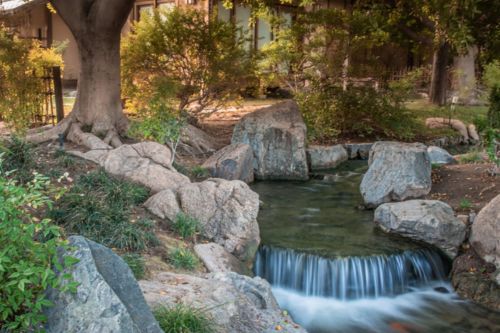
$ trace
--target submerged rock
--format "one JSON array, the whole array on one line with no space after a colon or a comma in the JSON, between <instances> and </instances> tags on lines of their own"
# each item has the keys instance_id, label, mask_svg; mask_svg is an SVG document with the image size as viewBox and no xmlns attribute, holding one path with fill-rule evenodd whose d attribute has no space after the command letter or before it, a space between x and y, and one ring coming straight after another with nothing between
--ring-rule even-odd
<instances>
[{"instance_id":1,"label":"submerged rock","mask_svg":"<svg viewBox=\"0 0 500 333\"><path fill-rule=\"evenodd\" d=\"M434 164L442 165L447 164L452 164L456 163L456 161L453 156L444 149L436 146L430 146L426 149L429 155L431 163Z\"/></svg>"},{"instance_id":2,"label":"submerged rock","mask_svg":"<svg viewBox=\"0 0 500 333\"><path fill-rule=\"evenodd\" d=\"M253 162L256 179L295 179L304 180L308 179L308 170L306 152L306 142L307 130L297 104L291 100L283 102L258 110L243 117L235 127L231 143L242 143L250 145L253 151Z\"/></svg>"},{"instance_id":3,"label":"submerged rock","mask_svg":"<svg viewBox=\"0 0 500 333\"><path fill-rule=\"evenodd\" d=\"M471 229L470 243L480 257L487 262L494 264L497 268L496 281L500 286L500 193L488 203L479 213L475 219Z\"/></svg>"},{"instance_id":4,"label":"submerged rock","mask_svg":"<svg viewBox=\"0 0 500 333\"><path fill-rule=\"evenodd\" d=\"M360 186L361 191L366 207L373 208L383 203L394 201L402 201L421 197L427 195L431 189L431 163L425 145L417 143L412 144L396 142L377 142L373 146L370 152L369 163L369 168L364 176Z\"/></svg>"},{"instance_id":5,"label":"submerged rock","mask_svg":"<svg viewBox=\"0 0 500 333\"><path fill-rule=\"evenodd\" d=\"M271 286L264 280L258 277L252 278L234 273L222 273L210 274L200 277L163 272L156 276L153 281L139 281L148 303L153 307L161 305L167 307L172 307L179 303L204 311L213 322L217 332L224 333L269 333L279 331L290 333L307 333L304 329L297 325L281 311L271 291Z\"/></svg>"},{"instance_id":6,"label":"submerged rock","mask_svg":"<svg viewBox=\"0 0 500 333\"><path fill-rule=\"evenodd\" d=\"M317 170L333 168L337 166L341 163L348 160L348 156L347 152L342 145L327 146L311 145L307 150L307 155L310 162L311 170Z\"/></svg>"},{"instance_id":7,"label":"submerged rock","mask_svg":"<svg viewBox=\"0 0 500 333\"><path fill-rule=\"evenodd\" d=\"M74 279L79 285L75 294L51 289L47 290L47 297L55 305L44 310L47 318L46 330L50 333L70 332L75 333L97 332L102 333L141 333L161 333L162 331L151 312L137 283L128 265L117 255L108 248L80 236L73 236L68 239L75 250L68 254L79 260L70 270Z\"/></svg>"},{"instance_id":8,"label":"submerged rock","mask_svg":"<svg viewBox=\"0 0 500 333\"><path fill-rule=\"evenodd\" d=\"M440 201L432 200L412 200L398 203L388 203L380 205L375 211L374 218L375 223L384 231L397 234L433 245L440 249L450 258L454 258L457 254L460 246L464 240L466 235L466 225L456 218L452 209L449 205Z\"/></svg>"},{"instance_id":9,"label":"submerged rock","mask_svg":"<svg viewBox=\"0 0 500 333\"><path fill-rule=\"evenodd\" d=\"M212 177L216 178L220 178L228 180L240 180L250 184L254 180L253 161L253 155L251 147L246 144L231 144L218 151L209 158L202 166L207 169Z\"/></svg>"},{"instance_id":10,"label":"submerged rock","mask_svg":"<svg viewBox=\"0 0 500 333\"><path fill-rule=\"evenodd\" d=\"M146 208L157 216L174 221L178 213L182 212L196 219L201 223L202 228L201 235L221 245L230 253L244 261L252 259L260 241L257 219L259 207L259 196L248 187L243 181L229 181L221 179L209 179L200 183L194 183L184 184L175 191L171 190L162 191L151 197L145 204Z\"/></svg>"}]
</instances>

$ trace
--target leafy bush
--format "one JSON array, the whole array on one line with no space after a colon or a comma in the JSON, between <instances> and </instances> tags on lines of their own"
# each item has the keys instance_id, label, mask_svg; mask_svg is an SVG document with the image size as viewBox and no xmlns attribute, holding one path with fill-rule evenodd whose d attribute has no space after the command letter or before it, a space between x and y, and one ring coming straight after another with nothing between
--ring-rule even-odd
<instances>
[{"instance_id":1,"label":"leafy bush","mask_svg":"<svg viewBox=\"0 0 500 333\"><path fill-rule=\"evenodd\" d=\"M178 304L172 308L158 307L153 310L155 316L162 330L166 333L211 333L216 332L213 322L202 310L192 308L181 304Z\"/></svg>"},{"instance_id":2,"label":"leafy bush","mask_svg":"<svg viewBox=\"0 0 500 333\"><path fill-rule=\"evenodd\" d=\"M199 231L201 226L198 220L185 214L181 212L181 213L177 214L176 218L173 224L174 231L178 233L181 237L186 239L195 235L195 233Z\"/></svg>"},{"instance_id":3,"label":"leafy bush","mask_svg":"<svg viewBox=\"0 0 500 333\"><path fill-rule=\"evenodd\" d=\"M169 260L176 269L180 269L193 270L198 266L199 262L198 258L188 249L180 248L174 248L169 254Z\"/></svg>"},{"instance_id":4,"label":"leafy bush","mask_svg":"<svg viewBox=\"0 0 500 333\"><path fill-rule=\"evenodd\" d=\"M143 278L145 274L145 269L144 260L141 255L134 253L126 253L121 256L123 260L127 263L131 270L137 280L139 280Z\"/></svg>"},{"instance_id":5,"label":"leafy bush","mask_svg":"<svg viewBox=\"0 0 500 333\"><path fill-rule=\"evenodd\" d=\"M35 165L34 150L33 145L24 140L20 137L16 136L12 136L9 140L4 141L0 146L0 151L3 155L3 161L2 166L4 170L10 170L9 177L12 177L22 183L27 183L33 179L33 173Z\"/></svg>"},{"instance_id":6,"label":"leafy bush","mask_svg":"<svg viewBox=\"0 0 500 333\"><path fill-rule=\"evenodd\" d=\"M21 39L11 34L0 24L0 118L3 118L15 131L22 131L26 129L37 115L37 111L43 107L43 101L44 85L43 81L37 78L43 76L45 68L55 66L62 66L62 58L56 49L43 49L38 41L32 40Z\"/></svg>"},{"instance_id":7,"label":"leafy bush","mask_svg":"<svg viewBox=\"0 0 500 333\"><path fill-rule=\"evenodd\" d=\"M143 203L147 198L150 191L139 185L112 177L102 170L100 170L79 177L70 191L63 196L51 213L55 221L64 227L68 233L82 235L106 246L131 251L142 251L148 246L157 245L157 240L154 234L154 221L142 219L137 221L132 221L131 214L134 206Z\"/></svg>"},{"instance_id":8,"label":"leafy bush","mask_svg":"<svg viewBox=\"0 0 500 333\"><path fill-rule=\"evenodd\" d=\"M124 93L127 98L128 108L140 112L148 108L152 99L160 96L165 104L183 113L196 117L208 106L214 106L239 93L244 86L251 71L251 63L249 55L243 49L243 42L233 24L219 21L216 17L208 17L203 11L177 7L171 11L155 10L152 15L146 15L134 25L132 31L124 40L122 51L122 72Z\"/></svg>"},{"instance_id":9,"label":"leafy bush","mask_svg":"<svg viewBox=\"0 0 500 333\"><path fill-rule=\"evenodd\" d=\"M310 138L317 141L330 141L340 134L346 135L367 136L375 137L379 136L400 139L411 139L414 135L415 122L411 113L402 105L400 96L391 92L381 92L369 87L350 87L344 91L341 86L324 86L310 92L298 94L297 99L308 128Z\"/></svg>"},{"instance_id":10,"label":"leafy bush","mask_svg":"<svg viewBox=\"0 0 500 333\"><path fill-rule=\"evenodd\" d=\"M141 119L132 122L128 134L133 137L139 139L153 140L162 144L167 144L173 153L173 161L175 160L175 156L178 144L181 138L181 131L185 123L182 117L162 100L159 96L155 96L149 103L149 107L141 111Z\"/></svg>"},{"instance_id":11,"label":"leafy bush","mask_svg":"<svg viewBox=\"0 0 500 333\"><path fill-rule=\"evenodd\" d=\"M45 290L50 287L66 291L77 291L75 282L70 281L72 275L64 274L57 276L51 268L54 267L61 271L75 262L75 258L65 257L63 263L59 262L56 251L58 247L66 245L62 240L60 228L52 224L49 219L39 219L34 215L34 211L40 211L53 204L45 192L49 183L47 178L37 175L24 187L17 185L15 181L6 179L5 173L0 173L0 244L2 244L0 252L0 327L9 331L28 331L37 330L43 324L46 319L42 312L43 307L52 306L45 296Z\"/></svg>"}]
</instances>

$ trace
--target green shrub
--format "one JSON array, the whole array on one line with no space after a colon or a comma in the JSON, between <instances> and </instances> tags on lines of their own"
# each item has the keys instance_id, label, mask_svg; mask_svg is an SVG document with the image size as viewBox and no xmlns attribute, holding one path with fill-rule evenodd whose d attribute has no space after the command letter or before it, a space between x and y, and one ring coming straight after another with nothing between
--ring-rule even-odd
<instances>
[{"instance_id":1,"label":"green shrub","mask_svg":"<svg viewBox=\"0 0 500 333\"><path fill-rule=\"evenodd\" d=\"M63 263L59 262L56 251L58 247L66 245L61 238L60 228L52 224L49 219L39 219L33 215L33 211L42 211L51 205L51 201L44 191L49 183L48 179L39 175L34 175L34 179L23 187L16 185L16 181L5 179L5 173L0 173L0 242L1 246L0 255L0 327L9 331L26 331L37 330L43 324L46 319L42 311L44 307L51 306L45 295L45 290L50 287L66 291L77 291L75 282L70 281L72 275L64 274L57 277L52 268L54 267L60 271L75 263L75 258L65 257Z\"/></svg>"},{"instance_id":2,"label":"green shrub","mask_svg":"<svg viewBox=\"0 0 500 333\"><path fill-rule=\"evenodd\" d=\"M122 51L122 72L124 93L127 98L127 108L141 112L148 107L152 99L162 97L164 104L169 104L176 110L196 118L206 107L217 105L238 94L246 84L248 76L252 73L250 56L243 48L244 39L240 38L237 29L233 24L221 21L216 18L196 9L177 7L169 11L155 10L152 15L145 15L133 27L132 32L124 39Z\"/></svg>"},{"instance_id":3,"label":"green shrub","mask_svg":"<svg viewBox=\"0 0 500 333\"><path fill-rule=\"evenodd\" d=\"M188 238L194 236L196 232L200 231L200 227L201 227L200 223L197 219L187 215L180 211L177 215L175 220L173 224L173 228L175 232L179 234L183 238Z\"/></svg>"},{"instance_id":4,"label":"green shrub","mask_svg":"<svg viewBox=\"0 0 500 333\"><path fill-rule=\"evenodd\" d=\"M212 333L216 332L213 322L205 312L201 310L192 308L178 303L175 307L167 308L161 306L154 309L153 312L162 330L166 333Z\"/></svg>"},{"instance_id":5,"label":"green shrub","mask_svg":"<svg viewBox=\"0 0 500 333\"><path fill-rule=\"evenodd\" d=\"M176 269L180 269L193 270L199 265L199 261L197 257L188 249L180 248L174 248L169 254L169 260Z\"/></svg>"},{"instance_id":6,"label":"green shrub","mask_svg":"<svg viewBox=\"0 0 500 333\"><path fill-rule=\"evenodd\" d=\"M68 233L82 235L106 246L131 251L141 251L158 243L154 233L154 221L142 219L138 221L132 221L131 214L134 206L141 204L148 198L149 190L139 185L112 177L102 170L79 176L70 191L63 196L51 212L51 215L57 223L63 226Z\"/></svg>"},{"instance_id":7,"label":"green shrub","mask_svg":"<svg viewBox=\"0 0 500 333\"><path fill-rule=\"evenodd\" d=\"M16 136L12 136L9 140L4 141L0 146L0 151L3 155L3 161L2 166L4 170L8 170L11 172L10 176L22 183L27 183L33 179L33 173L35 165L34 149L33 145L29 143L20 137Z\"/></svg>"},{"instance_id":8,"label":"green shrub","mask_svg":"<svg viewBox=\"0 0 500 333\"><path fill-rule=\"evenodd\" d=\"M137 280L139 280L143 278L145 274L145 269L144 260L141 255L134 253L126 253L121 256L123 260L127 263L131 270Z\"/></svg>"},{"instance_id":9,"label":"green shrub","mask_svg":"<svg viewBox=\"0 0 500 333\"><path fill-rule=\"evenodd\" d=\"M62 58L60 52L55 49L45 49L41 47L40 42L35 40L21 39L8 32L0 22L0 118L6 121L8 125L16 131L22 132L27 129L33 121L39 121L41 116L39 110L43 110L44 104L45 83L39 78L45 75L44 68L55 66L62 66Z\"/></svg>"},{"instance_id":10,"label":"green shrub","mask_svg":"<svg viewBox=\"0 0 500 333\"><path fill-rule=\"evenodd\" d=\"M310 92L300 93L296 97L308 128L309 137L316 141L330 141L340 134L349 136L374 137L386 137L407 140L414 137L415 121L410 111L403 106L402 97L393 91L377 91L370 87L350 87L344 91L340 86L323 86Z\"/></svg>"}]
</instances>

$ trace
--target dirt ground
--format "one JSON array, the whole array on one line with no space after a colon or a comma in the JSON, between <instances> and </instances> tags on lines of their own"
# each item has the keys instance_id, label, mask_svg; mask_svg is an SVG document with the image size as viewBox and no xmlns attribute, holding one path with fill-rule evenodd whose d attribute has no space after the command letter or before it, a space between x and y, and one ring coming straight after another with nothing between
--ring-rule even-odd
<instances>
[{"instance_id":1,"label":"dirt ground","mask_svg":"<svg viewBox=\"0 0 500 333\"><path fill-rule=\"evenodd\" d=\"M496 176L492 176L488 171L492 169L492 164L485 163L481 164L465 164L447 165L433 170L432 178L433 182L432 190L428 198L445 201L457 212L466 213L473 211L477 212L489 202L493 198L500 193L500 177Z\"/></svg>"}]
</instances>

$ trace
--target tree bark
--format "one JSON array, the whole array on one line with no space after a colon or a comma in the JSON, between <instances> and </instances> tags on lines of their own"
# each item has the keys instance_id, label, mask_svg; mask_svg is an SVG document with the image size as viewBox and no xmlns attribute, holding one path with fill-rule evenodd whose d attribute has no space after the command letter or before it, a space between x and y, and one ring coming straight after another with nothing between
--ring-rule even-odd
<instances>
[{"instance_id":1,"label":"tree bark","mask_svg":"<svg viewBox=\"0 0 500 333\"><path fill-rule=\"evenodd\" d=\"M86 129L97 135L104 137L111 131L121 133L126 129L127 123L122 110L120 88L120 48L121 30L132 8L134 0L51 0L53 5L74 36L78 46L81 63L81 70L78 82L77 98L73 111L74 120L80 124Z\"/></svg>"},{"instance_id":2,"label":"tree bark","mask_svg":"<svg viewBox=\"0 0 500 333\"><path fill-rule=\"evenodd\" d=\"M446 42L442 42L435 51L433 58L432 71L430 91L429 97L431 102L441 106L446 104L447 93L448 87L448 65L450 57L450 45Z\"/></svg>"}]
</instances>

